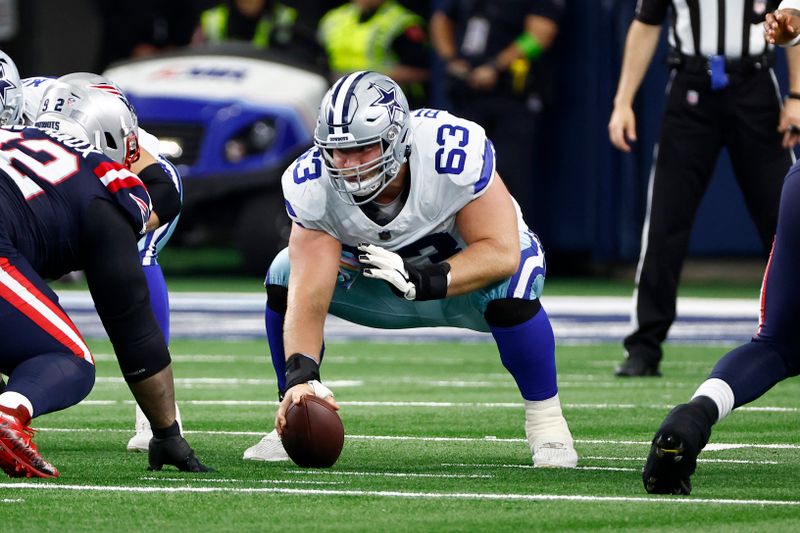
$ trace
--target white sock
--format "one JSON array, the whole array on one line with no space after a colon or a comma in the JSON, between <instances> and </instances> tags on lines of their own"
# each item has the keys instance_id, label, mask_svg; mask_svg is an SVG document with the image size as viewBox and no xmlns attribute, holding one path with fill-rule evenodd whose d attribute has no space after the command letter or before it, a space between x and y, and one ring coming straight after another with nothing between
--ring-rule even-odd
<instances>
[{"instance_id":1,"label":"white sock","mask_svg":"<svg viewBox=\"0 0 800 533\"><path fill-rule=\"evenodd\" d=\"M526 434L530 440L534 438L539 439L543 437L560 437L572 443L572 437L563 415L558 394L548 399L540 401L533 401L525 400L525 426Z\"/></svg>"},{"instance_id":2,"label":"white sock","mask_svg":"<svg viewBox=\"0 0 800 533\"><path fill-rule=\"evenodd\" d=\"M25 407L32 418L34 413L32 404L28 398L19 393L11 391L7 391L0 394L0 406L6 407L11 409L15 409L21 406Z\"/></svg>"},{"instance_id":3,"label":"white sock","mask_svg":"<svg viewBox=\"0 0 800 533\"><path fill-rule=\"evenodd\" d=\"M734 404L734 394L730 386L723 380L716 378L710 378L700 385L692 397L692 399L699 396L705 396L711 399L717 406L719 415L717 421L721 420L731 412Z\"/></svg>"}]
</instances>

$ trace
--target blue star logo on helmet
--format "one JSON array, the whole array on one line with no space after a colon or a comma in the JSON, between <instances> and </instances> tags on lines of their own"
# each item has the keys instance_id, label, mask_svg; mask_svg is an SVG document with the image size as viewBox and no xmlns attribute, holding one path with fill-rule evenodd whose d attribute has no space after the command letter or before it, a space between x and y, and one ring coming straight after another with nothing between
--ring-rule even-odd
<instances>
[{"instance_id":1,"label":"blue star logo on helmet","mask_svg":"<svg viewBox=\"0 0 800 533\"><path fill-rule=\"evenodd\" d=\"M404 107L397 101L396 97L395 88L393 87L387 91L378 84L373 83L370 85L379 91L380 95L376 101L372 102L371 106L377 106L386 107L391 123L395 123L395 116L397 112L404 113Z\"/></svg>"},{"instance_id":2,"label":"blue star logo on helmet","mask_svg":"<svg viewBox=\"0 0 800 533\"><path fill-rule=\"evenodd\" d=\"M15 84L6 78L5 63L6 63L4 59L0 59L0 102L5 106L8 101L8 91L17 87Z\"/></svg>"}]
</instances>

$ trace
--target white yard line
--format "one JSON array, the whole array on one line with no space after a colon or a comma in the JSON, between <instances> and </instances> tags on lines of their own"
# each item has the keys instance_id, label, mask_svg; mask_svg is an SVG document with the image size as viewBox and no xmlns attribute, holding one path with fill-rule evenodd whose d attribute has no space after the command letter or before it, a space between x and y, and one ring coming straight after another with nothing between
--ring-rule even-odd
<instances>
[{"instance_id":1,"label":"white yard line","mask_svg":"<svg viewBox=\"0 0 800 533\"><path fill-rule=\"evenodd\" d=\"M348 434L345 439L352 440L373 440L439 442L475 442L514 443L527 442L526 438L500 438L490 435L482 437L436 437L389 435L358 435ZM710 443L703 451L722 451L741 448L752 449L795 450L800 449L800 444L779 443L769 444L735 443ZM99 433L104 432L121 433L128 433L134 431L131 429L99 428L65 428L41 427L36 429L43 432L82 433ZM265 431L209 431L187 430L183 434L190 435L237 436L263 436ZM577 444L598 444L644 446L650 446L650 441L617 440L599 439L574 439Z\"/></svg>"},{"instance_id":2,"label":"white yard line","mask_svg":"<svg viewBox=\"0 0 800 533\"><path fill-rule=\"evenodd\" d=\"M423 492L351 490L331 489L305 489L281 487L257 487L253 488L209 486L177 487L128 486L120 485L80 485L48 483L14 482L0 484L0 488L19 490L124 493L213 493L313 495L368 497L439 500L536 501L596 502L639 503L661 505L719 505L742 506L800 506L800 501L790 500L705 499L707 498L645 497L601 496L587 495L471 493Z\"/></svg>"},{"instance_id":3,"label":"white yard line","mask_svg":"<svg viewBox=\"0 0 800 533\"><path fill-rule=\"evenodd\" d=\"M362 477L386 477L419 478L471 478L486 479L493 478L495 475L487 474L444 474L422 473L390 472L372 472L354 471L332 470L286 470L287 473L299 475L336 475Z\"/></svg>"},{"instance_id":4,"label":"white yard line","mask_svg":"<svg viewBox=\"0 0 800 533\"><path fill-rule=\"evenodd\" d=\"M477 407L482 408L523 409L523 402L452 402L408 401L337 401L340 406L363 407L419 407L442 408L464 408ZM566 409L587 409L594 410L617 409L652 409L665 410L670 409L674 405L664 404L635 404L593 403L589 404L577 403L566 403L561 405ZM239 406L270 406L277 407L277 401L269 400L179 400L180 405ZM788 413L800 412L800 408L771 406L738 408L736 412L765 412ZM93 406L134 405L134 400L85 400L78 405ZM333 381L325 381L333 387L354 387L363 382L355 381Z\"/></svg>"}]
</instances>

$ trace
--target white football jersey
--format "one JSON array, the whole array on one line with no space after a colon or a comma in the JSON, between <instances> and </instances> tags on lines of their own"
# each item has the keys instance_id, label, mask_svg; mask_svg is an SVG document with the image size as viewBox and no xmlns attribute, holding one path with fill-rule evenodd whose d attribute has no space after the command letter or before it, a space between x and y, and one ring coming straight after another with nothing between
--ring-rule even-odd
<instances>
[{"instance_id":1,"label":"white football jersey","mask_svg":"<svg viewBox=\"0 0 800 533\"><path fill-rule=\"evenodd\" d=\"M23 124L28 126L33 125L41 107L43 96L46 90L57 78L51 77L38 76L23 79L22 82L24 101L23 115L22 116Z\"/></svg>"},{"instance_id":2,"label":"white football jersey","mask_svg":"<svg viewBox=\"0 0 800 533\"><path fill-rule=\"evenodd\" d=\"M306 228L324 231L339 240L347 251L352 251L360 242L372 243L396 252L414 264L439 263L466 247L455 225L456 214L471 201L481 196L489 187L495 174L495 157L493 147L481 126L442 110L420 109L411 112L412 145L408 159L410 187L407 201L395 218L383 226L373 221L357 206L350 205L341 199L334 189L317 148L310 149L289 166L281 179L288 214L293 221ZM516 207L520 233L528 230Z\"/></svg>"}]
</instances>

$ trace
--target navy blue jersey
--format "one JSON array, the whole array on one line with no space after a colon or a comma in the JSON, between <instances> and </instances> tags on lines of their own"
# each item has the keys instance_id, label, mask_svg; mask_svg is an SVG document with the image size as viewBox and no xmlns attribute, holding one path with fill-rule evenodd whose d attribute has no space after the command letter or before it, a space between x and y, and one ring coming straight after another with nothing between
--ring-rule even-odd
<instances>
[{"instance_id":1,"label":"navy blue jersey","mask_svg":"<svg viewBox=\"0 0 800 533\"><path fill-rule=\"evenodd\" d=\"M12 250L0 250L2 257L17 252L25 257L39 274L46 278L57 278L71 271L84 268L80 244L81 229L87 207L94 199L101 198L117 206L136 234L143 234L152 206L148 192L139 178L121 165L111 160L91 144L51 130L16 128L0 128L0 233L4 238L0 242L11 245Z\"/></svg>"}]
</instances>

